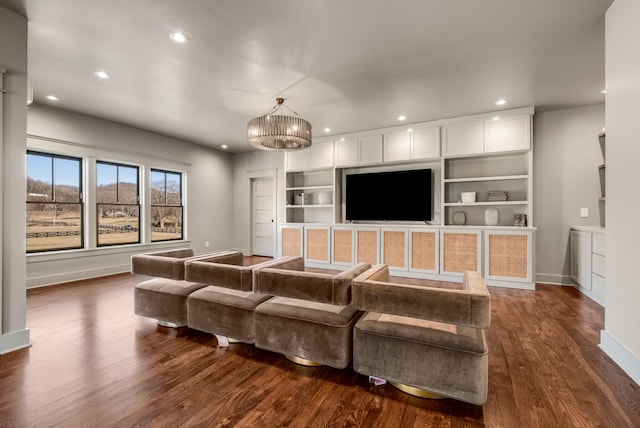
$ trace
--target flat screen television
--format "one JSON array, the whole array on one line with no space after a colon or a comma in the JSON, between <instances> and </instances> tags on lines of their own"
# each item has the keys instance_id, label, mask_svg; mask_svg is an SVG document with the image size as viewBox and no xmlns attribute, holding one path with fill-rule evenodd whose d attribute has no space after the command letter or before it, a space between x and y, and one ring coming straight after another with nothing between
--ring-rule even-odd
<instances>
[{"instance_id":1,"label":"flat screen television","mask_svg":"<svg viewBox=\"0 0 640 428\"><path fill-rule=\"evenodd\" d=\"M345 198L346 212L345 216L347 221L430 221L432 210L432 169L419 169L417 170L410 170L346 175L346 190Z\"/></svg>"}]
</instances>

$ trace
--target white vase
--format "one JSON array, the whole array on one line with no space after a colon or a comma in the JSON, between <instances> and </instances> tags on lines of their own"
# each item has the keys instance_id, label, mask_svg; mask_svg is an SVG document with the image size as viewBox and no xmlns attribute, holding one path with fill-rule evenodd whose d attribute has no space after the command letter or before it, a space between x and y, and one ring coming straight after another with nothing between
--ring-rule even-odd
<instances>
[{"instance_id":1,"label":"white vase","mask_svg":"<svg viewBox=\"0 0 640 428\"><path fill-rule=\"evenodd\" d=\"M485 224L489 226L496 226L498 223L498 210L495 208L487 208L485 211Z\"/></svg>"}]
</instances>

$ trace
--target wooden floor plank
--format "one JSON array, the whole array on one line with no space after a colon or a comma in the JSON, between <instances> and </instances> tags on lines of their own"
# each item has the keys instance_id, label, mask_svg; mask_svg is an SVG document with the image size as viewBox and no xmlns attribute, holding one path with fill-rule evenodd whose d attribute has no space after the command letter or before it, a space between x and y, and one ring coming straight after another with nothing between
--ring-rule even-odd
<instances>
[{"instance_id":1,"label":"wooden floor plank","mask_svg":"<svg viewBox=\"0 0 640 428\"><path fill-rule=\"evenodd\" d=\"M133 286L145 277L126 274L29 291L27 312L33 347L0 356L0 427L87 426L114 427L144 426L175 427L207 426L234 427L331 427L335 426L374 427L568 427L579 426L640 427L640 388L597 347L604 324L603 309L571 287L539 285L532 291L492 288L492 324L488 332L489 354L489 401L482 407L451 400L427 400L407 395L389 385L376 386L351 369L309 368L299 366L274 353L239 343L220 349L214 336L197 331L159 327L154 321L133 315Z\"/></svg>"}]
</instances>

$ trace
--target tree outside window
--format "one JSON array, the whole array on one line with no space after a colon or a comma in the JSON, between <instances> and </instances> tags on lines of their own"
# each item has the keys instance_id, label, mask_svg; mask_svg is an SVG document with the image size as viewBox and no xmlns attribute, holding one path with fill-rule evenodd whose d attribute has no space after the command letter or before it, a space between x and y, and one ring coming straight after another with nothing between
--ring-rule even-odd
<instances>
[{"instance_id":1,"label":"tree outside window","mask_svg":"<svg viewBox=\"0 0 640 428\"><path fill-rule=\"evenodd\" d=\"M97 212L97 246L105 246L140 243L140 226L139 181L139 171L138 167L107 162L97 161L96 166L97 175L96 180L97 186L96 190Z\"/></svg>"},{"instance_id":2,"label":"tree outside window","mask_svg":"<svg viewBox=\"0 0 640 428\"><path fill-rule=\"evenodd\" d=\"M32 151L27 151L26 216L26 242L27 252L36 252L73 249L83 248L83 212L81 179L82 175L82 159Z\"/></svg>"},{"instance_id":3,"label":"tree outside window","mask_svg":"<svg viewBox=\"0 0 640 428\"><path fill-rule=\"evenodd\" d=\"M183 239L183 217L182 194L182 174L174 172L152 169L150 174L151 210L151 241L157 241L178 240Z\"/></svg>"}]
</instances>

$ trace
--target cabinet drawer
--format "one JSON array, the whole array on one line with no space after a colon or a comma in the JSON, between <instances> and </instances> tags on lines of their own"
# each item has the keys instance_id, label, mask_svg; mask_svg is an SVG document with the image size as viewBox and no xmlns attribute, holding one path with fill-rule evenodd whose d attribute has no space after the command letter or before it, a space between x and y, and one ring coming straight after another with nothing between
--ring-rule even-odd
<instances>
[{"instance_id":1,"label":"cabinet drawer","mask_svg":"<svg viewBox=\"0 0 640 428\"><path fill-rule=\"evenodd\" d=\"M605 257L601 256L597 254L593 254L592 257L592 272L602 277L606 277L605 270Z\"/></svg>"},{"instance_id":2,"label":"cabinet drawer","mask_svg":"<svg viewBox=\"0 0 640 428\"><path fill-rule=\"evenodd\" d=\"M605 256L605 235L603 234L593 234L592 243L592 252L599 255L604 256Z\"/></svg>"},{"instance_id":3,"label":"cabinet drawer","mask_svg":"<svg viewBox=\"0 0 640 428\"><path fill-rule=\"evenodd\" d=\"M592 291L594 295L602 299L604 299L605 293L605 280L604 278L599 276L600 275L593 274L592 277Z\"/></svg>"}]
</instances>

